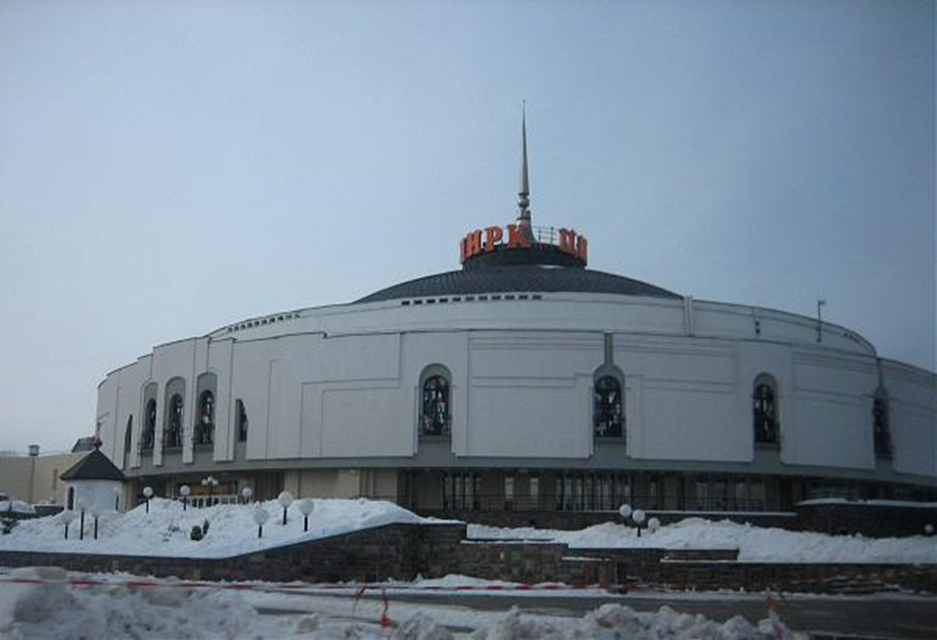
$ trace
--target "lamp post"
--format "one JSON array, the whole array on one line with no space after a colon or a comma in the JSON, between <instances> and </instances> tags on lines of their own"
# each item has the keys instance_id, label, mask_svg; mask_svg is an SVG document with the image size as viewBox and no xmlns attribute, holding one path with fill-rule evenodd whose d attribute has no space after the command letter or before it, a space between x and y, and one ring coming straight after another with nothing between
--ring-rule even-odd
<instances>
[{"instance_id":1,"label":"lamp post","mask_svg":"<svg viewBox=\"0 0 937 640\"><path fill-rule=\"evenodd\" d=\"M115 512L119 510L120 500L120 496L122 491L122 487L116 487L116 485L113 489L115 500L114 508Z\"/></svg>"},{"instance_id":2,"label":"lamp post","mask_svg":"<svg viewBox=\"0 0 937 640\"><path fill-rule=\"evenodd\" d=\"M640 537L641 533L641 527L647 517L644 511L639 509L633 509L630 504L624 504L619 508L619 512L623 519L626 527L630 518L634 524L637 531L637 536Z\"/></svg>"},{"instance_id":3,"label":"lamp post","mask_svg":"<svg viewBox=\"0 0 937 640\"><path fill-rule=\"evenodd\" d=\"M146 486L143 490L143 495L145 499L146 509L146 513L149 513L150 500L153 496L153 490L150 486Z\"/></svg>"},{"instance_id":4,"label":"lamp post","mask_svg":"<svg viewBox=\"0 0 937 640\"><path fill-rule=\"evenodd\" d=\"M179 489L179 493L182 498L183 506L183 510L186 511L187 507L188 498L191 491L189 485L182 485Z\"/></svg>"},{"instance_id":5,"label":"lamp post","mask_svg":"<svg viewBox=\"0 0 937 640\"><path fill-rule=\"evenodd\" d=\"M646 515L644 511L639 509L635 509L632 514L632 518L635 523L637 531L637 537L641 537L641 531L642 525L646 519Z\"/></svg>"},{"instance_id":6,"label":"lamp post","mask_svg":"<svg viewBox=\"0 0 937 640\"><path fill-rule=\"evenodd\" d=\"M252 490L249 486L245 486L241 491L241 495L243 498L245 504L249 503L252 496Z\"/></svg>"},{"instance_id":7,"label":"lamp post","mask_svg":"<svg viewBox=\"0 0 937 640\"><path fill-rule=\"evenodd\" d=\"M208 488L208 507L212 506L213 502L213 490L219 485L219 481L215 478L210 475L201 481L202 486Z\"/></svg>"},{"instance_id":8,"label":"lamp post","mask_svg":"<svg viewBox=\"0 0 937 640\"><path fill-rule=\"evenodd\" d=\"M269 519L269 514L263 507L259 507L253 511L252 516L253 519L258 526L258 538L262 538L262 531L264 523Z\"/></svg>"},{"instance_id":9,"label":"lamp post","mask_svg":"<svg viewBox=\"0 0 937 640\"><path fill-rule=\"evenodd\" d=\"M79 539L83 541L84 533L85 505L85 499L79 498L76 504L80 512L80 534Z\"/></svg>"},{"instance_id":10,"label":"lamp post","mask_svg":"<svg viewBox=\"0 0 937 640\"><path fill-rule=\"evenodd\" d=\"M292 503L294 499L293 495L288 491L283 491L278 496L277 500L283 509L283 520L282 524L285 525L287 524L287 511L289 507Z\"/></svg>"},{"instance_id":11,"label":"lamp post","mask_svg":"<svg viewBox=\"0 0 937 640\"><path fill-rule=\"evenodd\" d=\"M661 524L658 518L653 517L648 520L648 528L651 533L656 533L660 528Z\"/></svg>"},{"instance_id":12,"label":"lamp post","mask_svg":"<svg viewBox=\"0 0 937 640\"><path fill-rule=\"evenodd\" d=\"M98 536L98 523L100 514L99 509L96 505L91 507L91 514L94 519L94 528L93 539L97 540Z\"/></svg>"},{"instance_id":13,"label":"lamp post","mask_svg":"<svg viewBox=\"0 0 937 640\"><path fill-rule=\"evenodd\" d=\"M69 525L75 520L76 516L75 512L72 510L66 510L61 514L61 519L65 526L64 531L64 537L67 541L68 537L68 533Z\"/></svg>"},{"instance_id":14,"label":"lamp post","mask_svg":"<svg viewBox=\"0 0 937 640\"><path fill-rule=\"evenodd\" d=\"M297 506L299 510L304 516L304 532L308 532L308 518L310 514L314 511L315 506L313 501L309 499L299 500Z\"/></svg>"}]
</instances>

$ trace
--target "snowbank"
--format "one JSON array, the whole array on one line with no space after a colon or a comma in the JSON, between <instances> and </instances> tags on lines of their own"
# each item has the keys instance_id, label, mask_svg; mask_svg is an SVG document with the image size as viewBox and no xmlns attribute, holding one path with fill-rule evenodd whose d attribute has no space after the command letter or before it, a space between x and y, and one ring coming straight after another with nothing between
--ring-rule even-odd
<instances>
[{"instance_id":1,"label":"snowbank","mask_svg":"<svg viewBox=\"0 0 937 640\"><path fill-rule=\"evenodd\" d=\"M28 514L35 514L36 512L33 506L23 501L17 500L0 500L0 514L12 511L13 513Z\"/></svg>"},{"instance_id":2,"label":"snowbank","mask_svg":"<svg viewBox=\"0 0 937 640\"><path fill-rule=\"evenodd\" d=\"M0 636L12 640L75 640L91 638L136 639L299 638L318 640L345 638L415 640L451 640L455 636L430 613L432 606L407 617L391 632L370 621L349 621L346 613L321 610L312 615L263 616L238 593L215 589L192 589L177 587L128 589L115 585L71 588L55 583L67 579L67 573L57 568L29 568L12 571L4 579L45 581L44 585L5 582L0 590ZM523 614L518 610L481 613L480 623L463 635L475 640L507 640L540 639L545 640L626 638L638 640L679 639L685 640L701 638L739 640L773 637L772 620L763 620L757 628L739 615L720 625L699 615L681 614L665 606L655 613L639 613L628 607L609 603L579 619Z\"/></svg>"},{"instance_id":3,"label":"snowbank","mask_svg":"<svg viewBox=\"0 0 937 640\"><path fill-rule=\"evenodd\" d=\"M63 552L95 554L144 555L202 558L228 557L270 548L393 523L430 522L407 510L387 501L314 499L315 508L309 519L309 532L303 532L303 518L294 505L289 509L287 526L282 524L282 508L274 501L253 505L218 505L203 509L187 508L177 501L156 498L151 500L148 514L143 504L125 514L109 513L101 516L98 523L98 540L93 539L94 519L86 512L84 541L79 539L79 518L69 525L69 539L64 539L65 526L61 514L21 522L11 534L0 537L0 550ZM258 528L251 515L256 505L266 508L271 517L263 528L263 537L258 539ZM205 521L209 523L208 534L200 541L190 540L190 532L194 526L202 526Z\"/></svg>"},{"instance_id":4,"label":"snowbank","mask_svg":"<svg viewBox=\"0 0 937 640\"><path fill-rule=\"evenodd\" d=\"M697 518L689 518L662 528L652 535L646 529L638 539L635 529L612 523L605 523L577 531L566 531L528 528L508 529L469 524L468 533L469 538L493 539L518 538L566 543L572 548L600 548L739 549L739 561L759 562L834 563L895 563L908 564L937 563L937 541L933 538L918 536L903 538L874 539L857 536L841 536L759 527L727 521L715 522Z\"/></svg>"}]
</instances>

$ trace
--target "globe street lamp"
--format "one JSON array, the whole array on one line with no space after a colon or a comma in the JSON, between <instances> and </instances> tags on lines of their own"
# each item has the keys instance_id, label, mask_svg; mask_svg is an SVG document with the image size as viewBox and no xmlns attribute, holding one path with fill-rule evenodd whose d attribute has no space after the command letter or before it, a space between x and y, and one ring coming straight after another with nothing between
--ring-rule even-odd
<instances>
[{"instance_id":1,"label":"globe street lamp","mask_svg":"<svg viewBox=\"0 0 937 640\"><path fill-rule=\"evenodd\" d=\"M305 499L298 502L297 506L299 510L304 516L304 532L308 532L308 519L309 515L313 512L315 506L313 501L309 499Z\"/></svg>"},{"instance_id":2,"label":"globe street lamp","mask_svg":"<svg viewBox=\"0 0 937 640\"><path fill-rule=\"evenodd\" d=\"M91 513L94 519L94 528L93 539L97 540L98 536L98 524L100 513L99 508L95 504L91 509Z\"/></svg>"},{"instance_id":3,"label":"globe street lamp","mask_svg":"<svg viewBox=\"0 0 937 640\"><path fill-rule=\"evenodd\" d=\"M269 514L263 507L259 507L253 511L252 516L253 520L258 526L258 538L262 538L262 531L264 523L269 519Z\"/></svg>"},{"instance_id":4,"label":"globe street lamp","mask_svg":"<svg viewBox=\"0 0 937 640\"><path fill-rule=\"evenodd\" d=\"M661 526L659 519L655 517L653 517L648 520L648 529L652 534L659 530Z\"/></svg>"},{"instance_id":5,"label":"globe street lamp","mask_svg":"<svg viewBox=\"0 0 937 640\"><path fill-rule=\"evenodd\" d=\"M182 498L183 506L183 510L186 511L187 507L188 498L191 491L189 485L182 485L179 489L179 493Z\"/></svg>"},{"instance_id":6,"label":"globe street lamp","mask_svg":"<svg viewBox=\"0 0 937 640\"><path fill-rule=\"evenodd\" d=\"M113 491L115 498L115 503L114 510L119 511L120 500L120 496L122 491L122 487L113 487Z\"/></svg>"},{"instance_id":7,"label":"globe street lamp","mask_svg":"<svg viewBox=\"0 0 937 640\"><path fill-rule=\"evenodd\" d=\"M145 499L146 509L146 513L149 513L150 500L153 496L154 493L152 488L150 486L146 486L143 490L143 495Z\"/></svg>"},{"instance_id":8,"label":"globe street lamp","mask_svg":"<svg viewBox=\"0 0 937 640\"><path fill-rule=\"evenodd\" d=\"M283 509L283 520L282 524L285 525L287 524L287 511L294 499L293 495L288 491L283 491L278 496L277 500Z\"/></svg>"},{"instance_id":9,"label":"globe street lamp","mask_svg":"<svg viewBox=\"0 0 937 640\"><path fill-rule=\"evenodd\" d=\"M637 533L637 537L641 537L641 531L642 525L646 519L646 515L644 511L639 509L635 509L632 514L632 518L636 525Z\"/></svg>"},{"instance_id":10,"label":"globe street lamp","mask_svg":"<svg viewBox=\"0 0 937 640\"><path fill-rule=\"evenodd\" d=\"M68 529L70 524L74 521L77 516L73 510L65 510L61 516L61 521L65 524L64 537L67 541L68 538Z\"/></svg>"},{"instance_id":11,"label":"globe street lamp","mask_svg":"<svg viewBox=\"0 0 937 640\"><path fill-rule=\"evenodd\" d=\"M252 496L252 490L249 486L245 486L241 491L241 495L243 498L245 504L248 504Z\"/></svg>"},{"instance_id":12,"label":"globe street lamp","mask_svg":"<svg viewBox=\"0 0 937 640\"><path fill-rule=\"evenodd\" d=\"M208 507L212 506L213 502L212 496L214 488L215 488L219 485L219 481L211 475L201 481L202 486L208 488Z\"/></svg>"},{"instance_id":13,"label":"globe street lamp","mask_svg":"<svg viewBox=\"0 0 937 640\"><path fill-rule=\"evenodd\" d=\"M626 521L631 517L633 510L630 504L622 504L619 509L619 512L623 519Z\"/></svg>"}]
</instances>

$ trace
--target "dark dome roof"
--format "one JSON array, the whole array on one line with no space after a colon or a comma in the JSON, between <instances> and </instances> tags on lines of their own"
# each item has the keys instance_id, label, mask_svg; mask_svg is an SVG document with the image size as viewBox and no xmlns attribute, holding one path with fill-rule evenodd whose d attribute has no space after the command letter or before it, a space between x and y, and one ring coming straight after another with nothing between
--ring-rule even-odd
<instances>
[{"instance_id":1,"label":"dark dome roof","mask_svg":"<svg viewBox=\"0 0 937 640\"><path fill-rule=\"evenodd\" d=\"M356 301L362 303L411 298L510 292L574 292L597 293L677 299L682 297L659 287L636 280L612 274L575 267L566 267L555 265L515 264L482 268L473 268L436 274L401 283L378 291Z\"/></svg>"}]
</instances>

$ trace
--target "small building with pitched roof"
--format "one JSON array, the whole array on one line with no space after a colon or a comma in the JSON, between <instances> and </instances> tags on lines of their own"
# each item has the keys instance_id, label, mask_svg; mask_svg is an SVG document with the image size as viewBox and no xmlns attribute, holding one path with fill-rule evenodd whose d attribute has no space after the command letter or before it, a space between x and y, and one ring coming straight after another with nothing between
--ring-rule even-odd
<instances>
[{"instance_id":1,"label":"small building with pitched roof","mask_svg":"<svg viewBox=\"0 0 937 640\"><path fill-rule=\"evenodd\" d=\"M62 474L61 479L67 483L66 508L104 511L117 510L122 506L124 485L127 478L100 449L100 439L94 442L94 450Z\"/></svg>"}]
</instances>

